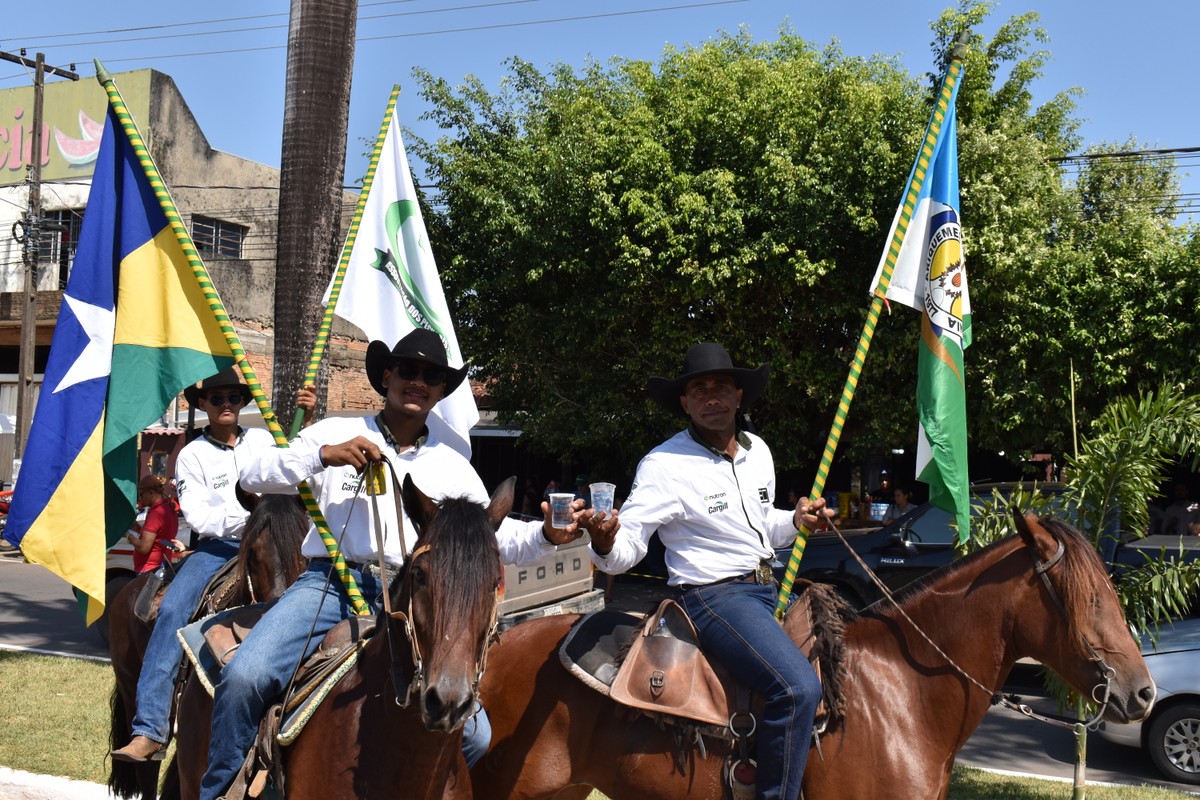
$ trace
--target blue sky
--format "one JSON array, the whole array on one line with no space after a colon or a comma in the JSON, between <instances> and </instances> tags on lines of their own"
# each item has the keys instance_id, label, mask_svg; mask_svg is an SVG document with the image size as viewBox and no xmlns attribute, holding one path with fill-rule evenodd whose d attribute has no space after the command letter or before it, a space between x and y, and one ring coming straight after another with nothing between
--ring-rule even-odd
<instances>
[{"instance_id":1,"label":"blue sky","mask_svg":"<svg viewBox=\"0 0 1200 800\"><path fill-rule=\"evenodd\" d=\"M755 38L771 38L786 20L803 38L820 45L836 39L848 55L894 55L912 73L925 73L932 63L930 23L947 3L864 0L818 3L777 0L360 0L358 34L352 92L347 173L350 183L365 171L364 139L374 138L393 83L404 89L396 111L404 124L429 137L437 132L418 118L426 109L411 74L418 65L456 85L470 72L493 88L504 74L504 59L517 54L543 68L559 61L574 65L615 56L656 60L666 44L684 46L745 24ZM55 3L7 3L0 50L44 51L48 63L64 66L74 60L81 75L92 76L91 58L98 58L113 72L152 67L173 77L214 148L278 166L283 112L288 0L209 0L199 5L140 0L107 3L61 0ZM1031 10L1039 12L1053 58L1035 89L1039 102L1073 86L1086 91L1078 103L1084 144L1136 138L1141 146L1172 148L1200 145L1200 112L1189 89L1195 32L1200 29L1200 4L1175 0L1142 0L1135 4L1105 0L1001 0L982 33L989 35L1009 16ZM19 66L0 61L0 89L32 81ZM1183 174L1189 191L1200 182Z\"/></svg>"}]
</instances>

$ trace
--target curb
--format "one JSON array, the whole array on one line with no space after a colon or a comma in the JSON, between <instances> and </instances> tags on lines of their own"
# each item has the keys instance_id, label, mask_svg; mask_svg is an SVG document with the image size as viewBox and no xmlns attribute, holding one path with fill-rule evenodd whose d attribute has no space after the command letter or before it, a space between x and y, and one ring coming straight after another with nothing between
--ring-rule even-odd
<instances>
[{"instance_id":1,"label":"curb","mask_svg":"<svg viewBox=\"0 0 1200 800\"><path fill-rule=\"evenodd\" d=\"M108 789L105 785L61 777L49 776L0 767L0 800L110 800Z\"/></svg>"}]
</instances>

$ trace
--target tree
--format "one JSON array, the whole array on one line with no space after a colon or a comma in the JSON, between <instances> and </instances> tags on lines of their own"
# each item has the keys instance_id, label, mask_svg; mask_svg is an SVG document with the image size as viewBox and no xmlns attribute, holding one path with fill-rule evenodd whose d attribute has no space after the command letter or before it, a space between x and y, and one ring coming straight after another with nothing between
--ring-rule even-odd
<instances>
[{"instance_id":1,"label":"tree","mask_svg":"<svg viewBox=\"0 0 1200 800\"><path fill-rule=\"evenodd\" d=\"M338 257L348 112L353 61L357 0L333 0L321 3L305 3L293 0L289 31L275 285L275 332L286 332L274 339L273 404L286 430L294 413L294 392L301 387L323 310L320 301Z\"/></svg>"},{"instance_id":2,"label":"tree","mask_svg":"<svg viewBox=\"0 0 1200 800\"><path fill-rule=\"evenodd\" d=\"M752 412L755 424L774 445L779 470L812 466L823 446L868 304L868 287L937 88L903 71L893 59L848 57L834 44L819 50L785 28L774 41L754 43L746 33L723 34L700 46L666 50L657 64L619 59L542 73L517 58L495 94L471 77L458 89L424 72L417 75L444 137L414 145L441 190L429 224L467 351L489 381L489 391L503 421L517 421L538 449L620 474L677 423L647 402L642 389L649 375L675 375L686 347L701 340L720 340L742 364L771 363L771 387ZM1071 360L1088 373L1080 404L1087 421L1113 392L1138 385L1134 371L1115 376L1121 365L1174 366L1181 380L1196 378L1182 341L1163 338L1150 359L1143 338L1081 291L1080 273L1111 268L1105 279L1127 280L1132 263L1114 264L1091 208L1104 208L1110 237L1122 233L1122 253L1163 265L1155 274L1177 274L1192 240L1135 195L1132 181L1091 180L1091 169L1072 187L1055 161L1076 147L1072 90L1034 108L1030 88L1048 54L1032 47L1046 39L1031 13L1008 20L990 40L974 37L959 97L962 208L976 325L967 368L969 410L975 445L1014 451L1069 439L1071 413L1064 385ZM914 443L917 316L902 309L882 320L841 442L849 457ZM965 2L934 23L937 68L958 30L987 18L991 3ZM1170 304L1171 331L1195 331L1193 318ZM1140 276L1120 285L1122 299L1148 287ZM1092 383L1092 372L1111 363L1111 373ZM1108 363L1099 344L1122 352ZM1120 189L1125 200L1104 205Z\"/></svg>"}]
</instances>

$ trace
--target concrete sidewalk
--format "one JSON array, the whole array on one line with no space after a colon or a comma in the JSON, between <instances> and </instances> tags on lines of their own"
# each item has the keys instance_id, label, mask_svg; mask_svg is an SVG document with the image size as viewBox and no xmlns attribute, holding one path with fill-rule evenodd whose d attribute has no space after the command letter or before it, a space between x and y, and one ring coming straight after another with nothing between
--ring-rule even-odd
<instances>
[{"instance_id":1,"label":"concrete sidewalk","mask_svg":"<svg viewBox=\"0 0 1200 800\"><path fill-rule=\"evenodd\" d=\"M99 784L31 773L0 767L0 800L109 800L110 797L107 786Z\"/></svg>"}]
</instances>

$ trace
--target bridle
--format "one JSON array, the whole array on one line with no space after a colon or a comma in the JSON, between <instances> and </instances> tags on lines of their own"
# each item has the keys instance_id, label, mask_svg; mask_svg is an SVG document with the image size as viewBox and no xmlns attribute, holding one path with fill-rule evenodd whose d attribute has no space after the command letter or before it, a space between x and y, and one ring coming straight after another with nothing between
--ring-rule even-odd
<instances>
[{"instance_id":1,"label":"bridle","mask_svg":"<svg viewBox=\"0 0 1200 800\"><path fill-rule=\"evenodd\" d=\"M831 520L830 525L846 548L888 601L922 639L940 655L952 669L971 684L988 694L992 705L999 705L1017 712L1024 716L1054 725L1078 730L1081 726L1093 731L1098 728L1110 702L1112 681L1116 674L1115 669L1106 663L1089 641L1083 641L1090 655L1089 661L1096 664L1103 681L1093 686L1091 700L1100 706L1093 716L1083 721L1071 721L1037 713L1016 696L992 690L964 670L927 635L897 602L892 593L849 543L839 528ZM1052 531L1047 531L1055 540L1057 548L1051 557L1042 562L1035 549L1026 545L1033 561L1034 571L1049 594L1051 602L1070 627L1070 618L1058 592L1048 577L1049 571L1062 560L1065 553L1064 541Z\"/></svg>"},{"instance_id":2,"label":"bridle","mask_svg":"<svg viewBox=\"0 0 1200 800\"><path fill-rule=\"evenodd\" d=\"M395 703L402 708L408 708L414 695L421 696L427 687L427 678L413 611L414 594L411 585L417 559L432 552L432 545L425 544L408 553L404 532L404 518L399 480L394 467L385 456L383 461L368 466L368 470L383 470L385 465L391 477L402 557L406 566L400 593L407 595L407 605L405 611L393 610L388 576L389 572L383 557L384 550L382 522L379 512L378 496L383 493L377 488L385 485L382 480L371 480L374 476L366 475L367 493L371 500L385 619L385 634L389 649L390 663L389 673L393 684ZM472 702L478 702L479 688L485 670L490 641L495 637L498 625L499 591L498 586L493 593L491 620L480 643L472 689ZM391 632L391 620L401 623L410 646L409 658L413 668L411 680L406 681L399 646Z\"/></svg>"}]
</instances>

